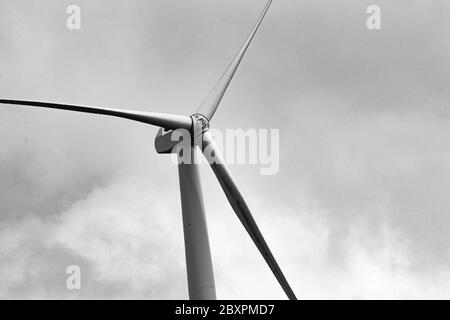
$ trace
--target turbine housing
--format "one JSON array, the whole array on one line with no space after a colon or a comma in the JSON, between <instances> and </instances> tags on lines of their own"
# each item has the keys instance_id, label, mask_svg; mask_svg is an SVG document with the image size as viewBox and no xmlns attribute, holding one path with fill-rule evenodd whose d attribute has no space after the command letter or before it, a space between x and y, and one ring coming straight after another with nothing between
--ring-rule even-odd
<instances>
[{"instance_id":1,"label":"turbine housing","mask_svg":"<svg viewBox=\"0 0 450 320\"><path fill-rule=\"evenodd\" d=\"M179 130L188 130L184 129L168 130L162 127L158 132L155 138L155 148L158 154L169 154L174 153L176 147L183 139L179 132L174 137L173 133ZM191 143L195 143L194 142L198 136L209 130L209 120L201 114L197 113L190 116L192 120L192 125L191 129L189 133L191 138Z\"/></svg>"}]
</instances>

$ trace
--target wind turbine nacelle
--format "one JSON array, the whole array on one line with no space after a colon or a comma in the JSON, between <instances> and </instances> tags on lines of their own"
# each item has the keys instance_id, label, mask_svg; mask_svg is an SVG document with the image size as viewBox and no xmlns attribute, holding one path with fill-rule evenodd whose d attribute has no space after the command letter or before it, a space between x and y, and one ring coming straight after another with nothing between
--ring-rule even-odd
<instances>
[{"instance_id":1,"label":"wind turbine nacelle","mask_svg":"<svg viewBox=\"0 0 450 320\"><path fill-rule=\"evenodd\" d=\"M155 145L156 151L160 154L169 154L177 152L176 147L180 143L192 145L197 144L194 142L198 142L198 138L201 141L203 133L209 130L209 123L208 119L204 116L198 113L191 116L192 122L192 127L190 131L184 129L168 130L164 128L160 129L155 139Z\"/></svg>"},{"instance_id":2,"label":"wind turbine nacelle","mask_svg":"<svg viewBox=\"0 0 450 320\"><path fill-rule=\"evenodd\" d=\"M158 133L155 139L155 148L158 154L169 154L177 152L175 148L181 141L182 143L183 137L181 133L180 135L180 131L174 130L168 130L161 128Z\"/></svg>"}]
</instances>

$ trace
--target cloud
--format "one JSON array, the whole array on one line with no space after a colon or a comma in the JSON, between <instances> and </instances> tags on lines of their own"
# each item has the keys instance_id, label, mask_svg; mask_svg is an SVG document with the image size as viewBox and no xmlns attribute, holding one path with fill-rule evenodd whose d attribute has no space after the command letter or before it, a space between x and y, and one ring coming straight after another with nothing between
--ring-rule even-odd
<instances>
[{"instance_id":1,"label":"cloud","mask_svg":"<svg viewBox=\"0 0 450 320\"><path fill-rule=\"evenodd\" d=\"M183 256L181 222L165 214L178 208L178 202L161 202L150 196L156 193L153 186L144 183L134 176L132 181L128 178L112 182L108 187L95 189L83 199L76 202L67 210L49 219L45 220L31 216L14 223L8 223L8 229L2 229L2 256L8 259L2 259L2 268L3 296L12 295L22 287L25 297L42 297L92 298L105 297L95 295L100 287L109 298L163 298L184 297L177 292L182 292L184 276L180 257ZM71 264L80 265L82 272L82 290L71 294L65 287L66 269Z\"/></svg>"}]
</instances>

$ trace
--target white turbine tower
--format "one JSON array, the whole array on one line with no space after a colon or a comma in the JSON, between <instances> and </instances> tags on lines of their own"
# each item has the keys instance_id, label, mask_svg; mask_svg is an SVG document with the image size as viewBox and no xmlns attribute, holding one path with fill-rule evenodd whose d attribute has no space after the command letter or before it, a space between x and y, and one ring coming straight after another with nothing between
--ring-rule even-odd
<instances>
[{"instance_id":1,"label":"white turbine tower","mask_svg":"<svg viewBox=\"0 0 450 320\"><path fill-rule=\"evenodd\" d=\"M201 148L212 168L231 206L270 268L289 299L295 300L296 296L287 281L253 218L245 201L230 173L209 131L209 123L218 107L242 59L265 16L273 0L269 0L265 6L255 26L233 60L195 113L191 116L123 110L31 101L10 100L0 99L0 103L57 109L119 117L161 127L155 140L155 146L158 153L171 153L180 146L179 140L174 138L173 133L180 129L187 130L194 143L192 148L184 148L183 152L190 151L193 161L179 164L179 174L184 232L189 298L195 300L211 300L216 299L215 287L206 219L197 161L195 161L197 147Z\"/></svg>"}]
</instances>

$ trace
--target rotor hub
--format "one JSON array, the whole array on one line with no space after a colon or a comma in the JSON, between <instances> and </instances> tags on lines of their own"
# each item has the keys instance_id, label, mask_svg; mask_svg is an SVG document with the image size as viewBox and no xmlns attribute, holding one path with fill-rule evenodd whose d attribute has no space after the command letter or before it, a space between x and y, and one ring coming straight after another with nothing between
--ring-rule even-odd
<instances>
[{"instance_id":1,"label":"rotor hub","mask_svg":"<svg viewBox=\"0 0 450 320\"><path fill-rule=\"evenodd\" d=\"M193 121L194 130L198 129L197 128L203 132L201 133L208 131L210 127L209 125L209 121L206 117L201 114L198 113L191 116L191 117Z\"/></svg>"}]
</instances>

